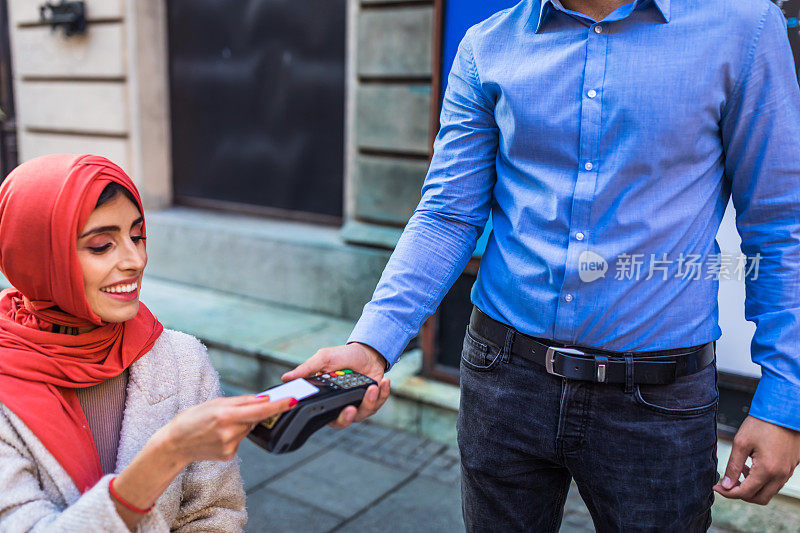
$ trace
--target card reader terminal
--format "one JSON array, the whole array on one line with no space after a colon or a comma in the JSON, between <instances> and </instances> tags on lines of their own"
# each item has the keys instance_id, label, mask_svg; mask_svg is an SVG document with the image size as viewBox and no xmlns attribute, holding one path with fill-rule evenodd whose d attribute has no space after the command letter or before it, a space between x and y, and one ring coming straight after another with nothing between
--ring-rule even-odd
<instances>
[{"instance_id":1,"label":"card reader terminal","mask_svg":"<svg viewBox=\"0 0 800 533\"><path fill-rule=\"evenodd\" d=\"M271 402L287 397L295 397L299 402L292 410L276 415L257 424L248 436L248 438L271 453L279 454L296 450L315 432L336 419L341 411L349 405L359 406L368 387L377 383L370 378L352 370L341 370L306 378L299 379L268 389L258 395L269 395Z\"/></svg>"}]
</instances>

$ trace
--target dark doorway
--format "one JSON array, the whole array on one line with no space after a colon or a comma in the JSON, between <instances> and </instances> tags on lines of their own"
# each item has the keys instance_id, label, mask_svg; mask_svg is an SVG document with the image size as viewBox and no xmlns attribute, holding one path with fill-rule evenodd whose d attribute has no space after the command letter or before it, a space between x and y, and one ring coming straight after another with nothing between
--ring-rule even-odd
<instances>
[{"instance_id":1,"label":"dark doorway","mask_svg":"<svg viewBox=\"0 0 800 533\"><path fill-rule=\"evenodd\" d=\"M173 171L175 202L211 206L333 223L341 220L343 205L344 68L345 46L345 0L252 0L232 2L217 0L171 0L168 5Z\"/></svg>"},{"instance_id":2,"label":"dark doorway","mask_svg":"<svg viewBox=\"0 0 800 533\"><path fill-rule=\"evenodd\" d=\"M18 157L17 152L17 139L12 80L12 69L10 49L8 12L6 0L0 0L0 182L17 166Z\"/></svg>"}]
</instances>

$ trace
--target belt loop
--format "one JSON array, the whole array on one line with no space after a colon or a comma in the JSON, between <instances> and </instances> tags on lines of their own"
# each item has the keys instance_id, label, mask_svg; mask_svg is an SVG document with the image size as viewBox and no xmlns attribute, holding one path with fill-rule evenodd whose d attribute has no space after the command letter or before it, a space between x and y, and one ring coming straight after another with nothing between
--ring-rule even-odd
<instances>
[{"instance_id":1,"label":"belt loop","mask_svg":"<svg viewBox=\"0 0 800 533\"><path fill-rule=\"evenodd\" d=\"M509 327L506 332L505 343L504 343L502 359L502 363L508 363L510 359L516 331L514 328Z\"/></svg>"},{"instance_id":2,"label":"belt loop","mask_svg":"<svg viewBox=\"0 0 800 533\"><path fill-rule=\"evenodd\" d=\"M634 384L634 369L633 356L629 354L625 354L625 359L626 379L625 392L629 393L633 392Z\"/></svg>"}]
</instances>

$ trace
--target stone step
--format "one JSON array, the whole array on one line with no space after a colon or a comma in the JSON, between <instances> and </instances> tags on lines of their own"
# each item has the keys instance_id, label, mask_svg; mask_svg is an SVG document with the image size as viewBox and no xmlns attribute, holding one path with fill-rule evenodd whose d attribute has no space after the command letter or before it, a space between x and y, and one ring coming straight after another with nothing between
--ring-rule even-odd
<instances>
[{"instance_id":1,"label":"stone step","mask_svg":"<svg viewBox=\"0 0 800 533\"><path fill-rule=\"evenodd\" d=\"M370 298L390 254L386 249L347 244L339 228L330 227L223 212L182 207L175 207L148 213L148 274L159 278L213 289L247 298L353 320L359 317L363 306Z\"/></svg>"}]
</instances>

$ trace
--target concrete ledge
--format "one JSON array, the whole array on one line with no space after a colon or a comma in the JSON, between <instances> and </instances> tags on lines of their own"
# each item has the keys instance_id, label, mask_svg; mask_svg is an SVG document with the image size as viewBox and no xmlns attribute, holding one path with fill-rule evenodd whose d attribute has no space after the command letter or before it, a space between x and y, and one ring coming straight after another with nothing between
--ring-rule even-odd
<instances>
[{"instance_id":1,"label":"concrete ledge","mask_svg":"<svg viewBox=\"0 0 800 533\"><path fill-rule=\"evenodd\" d=\"M390 250L394 249L403 231L399 228L389 227L362 221L354 220L349 220L344 226L341 231L342 238L349 243L354 243L363 244L385 248Z\"/></svg>"},{"instance_id":2,"label":"concrete ledge","mask_svg":"<svg viewBox=\"0 0 800 533\"><path fill-rule=\"evenodd\" d=\"M351 320L357 319L365 302L369 300L389 256L389 251L368 247L348 245L343 239L338 228L324 227L296 222L280 221L207 210L177 207L148 213L148 274L180 283L195 285L269 303Z\"/></svg>"}]
</instances>

